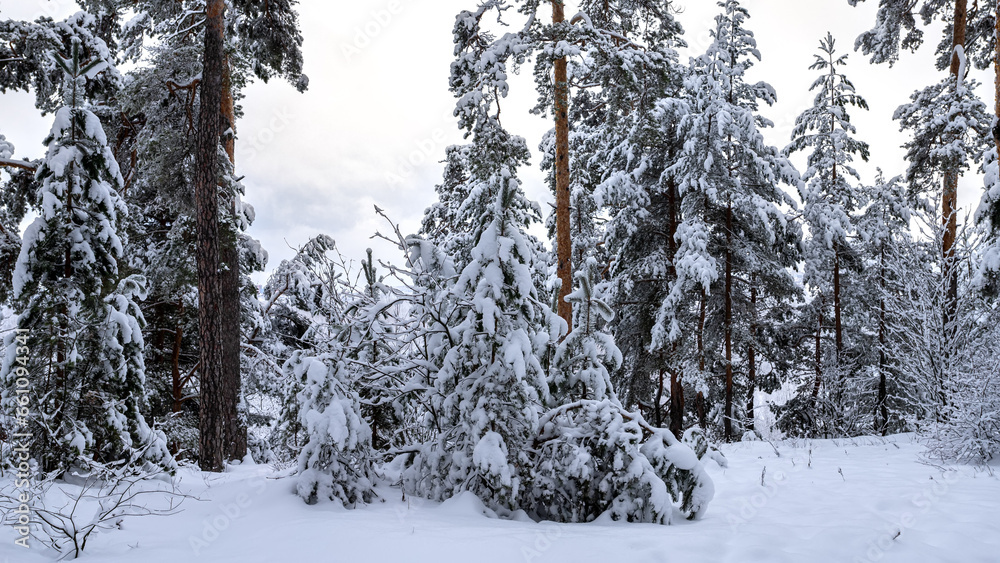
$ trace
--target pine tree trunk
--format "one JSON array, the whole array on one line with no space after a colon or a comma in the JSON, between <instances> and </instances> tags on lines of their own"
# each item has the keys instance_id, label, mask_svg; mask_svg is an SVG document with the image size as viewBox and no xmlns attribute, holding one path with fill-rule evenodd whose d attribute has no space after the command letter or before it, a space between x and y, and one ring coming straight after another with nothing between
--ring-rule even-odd
<instances>
[{"instance_id":1,"label":"pine tree trunk","mask_svg":"<svg viewBox=\"0 0 1000 563\"><path fill-rule=\"evenodd\" d=\"M557 313L566 321L568 328L572 331L572 305L564 300L572 290L572 244L570 238L570 193L568 99L569 93L566 58L561 58L554 61L554 84L555 144L556 231L557 253L557 276L561 281L561 286L559 291ZM563 0L552 0L553 16L553 23L557 24L565 21Z\"/></svg>"},{"instance_id":2,"label":"pine tree trunk","mask_svg":"<svg viewBox=\"0 0 1000 563\"><path fill-rule=\"evenodd\" d=\"M680 438L683 431L683 415L685 406L684 401L683 388L677 370L671 368L670 391L670 429L675 436Z\"/></svg>"},{"instance_id":3,"label":"pine tree trunk","mask_svg":"<svg viewBox=\"0 0 1000 563\"><path fill-rule=\"evenodd\" d=\"M684 391L680 376L680 370L675 366L671 366L669 370L671 375L670 390L670 429L679 439L683 431L683 421L685 404ZM677 244L675 237L678 225L678 188L674 179L670 178L668 182L668 208L669 216L667 245L670 264L670 274L671 280L676 280L676 270L673 265L677 250ZM675 343L670 357L673 361L677 356L678 345Z\"/></svg>"},{"instance_id":4,"label":"pine tree trunk","mask_svg":"<svg viewBox=\"0 0 1000 563\"><path fill-rule=\"evenodd\" d=\"M664 388L664 371L661 365L659 372L659 380L658 387L655 399L655 425L658 427L662 427L662 404Z\"/></svg>"},{"instance_id":5,"label":"pine tree trunk","mask_svg":"<svg viewBox=\"0 0 1000 563\"><path fill-rule=\"evenodd\" d=\"M747 429L753 431L755 422L755 415L754 408L756 385L756 340L758 326L757 323L757 296L756 277L751 275L750 296L751 314L752 324L750 328L750 343L748 349L748 389L746 423Z\"/></svg>"},{"instance_id":6,"label":"pine tree trunk","mask_svg":"<svg viewBox=\"0 0 1000 563\"><path fill-rule=\"evenodd\" d=\"M701 293L699 320L697 336L697 342L699 362L699 372L704 378L705 368L704 327L705 327L707 312L707 296L703 287ZM707 429L707 424L705 398L702 391L698 391L696 398L696 408L700 425L702 429Z\"/></svg>"},{"instance_id":7,"label":"pine tree trunk","mask_svg":"<svg viewBox=\"0 0 1000 563\"><path fill-rule=\"evenodd\" d=\"M958 298L958 273L955 261L955 244L957 237L957 192L959 180L959 173L957 169L944 170L942 201L942 223L945 230L942 241L943 271L945 279L944 305L942 314L943 328L944 371L948 370L956 325ZM953 24L953 48L965 45L967 17L967 0L956 0ZM957 53L953 53L949 73L954 81L964 79L959 74L961 63ZM944 390L945 382L941 380L939 392L939 406L947 406L947 398Z\"/></svg>"},{"instance_id":8,"label":"pine tree trunk","mask_svg":"<svg viewBox=\"0 0 1000 563\"><path fill-rule=\"evenodd\" d=\"M840 261L840 247L839 243L834 243L833 285L834 310L835 320L835 337L836 357L837 365L839 366L843 350L843 333L841 315L842 315L841 302L841 290Z\"/></svg>"},{"instance_id":9,"label":"pine tree trunk","mask_svg":"<svg viewBox=\"0 0 1000 563\"><path fill-rule=\"evenodd\" d=\"M821 341L822 335L823 315L822 308L824 304L821 298L817 297L820 301L818 312L818 318L815 336L815 381L812 396L815 401L818 396L822 381L822 345Z\"/></svg>"},{"instance_id":10,"label":"pine tree trunk","mask_svg":"<svg viewBox=\"0 0 1000 563\"><path fill-rule=\"evenodd\" d=\"M226 458L240 460L245 457L247 446L247 431L238 411L241 388L240 357L241 332L240 273L236 226L233 220L223 227L220 238L222 318L222 368L225 385L225 430ZM223 63L223 76L221 110L224 125L235 132L235 111L229 57L225 56ZM231 162L235 165L235 135L228 135L224 141L224 148ZM235 212L235 195L225 191L221 203L228 209L227 213L231 218Z\"/></svg>"},{"instance_id":11,"label":"pine tree trunk","mask_svg":"<svg viewBox=\"0 0 1000 563\"><path fill-rule=\"evenodd\" d=\"M994 65L995 75L995 120L992 132L999 159L1000 157L1000 41L995 41ZM1000 0L996 1L996 9L994 14L995 20L995 27L994 31L995 37L1000 37Z\"/></svg>"},{"instance_id":12,"label":"pine tree trunk","mask_svg":"<svg viewBox=\"0 0 1000 563\"><path fill-rule=\"evenodd\" d=\"M724 437L726 441L732 441L733 392L732 345L732 334L733 312L732 308L733 274L732 237L733 223L732 206L731 201L727 206L726 224L727 228L726 268L725 277L725 340L726 372L724 431Z\"/></svg>"},{"instance_id":13,"label":"pine tree trunk","mask_svg":"<svg viewBox=\"0 0 1000 563\"><path fill-rule=\"evenodd\" d=\"M876 431L886 436L888 429L887 394L887 371L888 365L886 350L887 339L886 320L886 305L884 296L885 288L885 253L884 248L880 254L880 276L879 283L880 287L879 308L879 371L880 375L879 382L876 421L881 415L881 420L876 426Z\"/></svg>"},{"instance_id":14,"label":"pine tree trunk","mask_svg":"<svg viewBox=\"0 0 1000 563\"><path fill-rule=\"evenodd\" d=\"M222 363L220 257L218 198L218 147L220 136L220 113L223 66L223 0L207 0L205 43L196 146L196 180L195 189L197 246L196 253L199 288L199 346L201 366L199 464L203 471L221 472L224 468L224 427L225 423L224 392L225 383L221 367Z\"/></svg>"},{"instance_id":15,"label":"pine tree trunk","mask_svg":"<svg viewBox=\"0 0 1000 563\"><path fill-rule=\"evenodd\" d=\"M183 319L184 307L182 298L178 298L178 307L176 315L176 323L174 331L174 341L171 356L172 384L172 413L180 413L182 406L183 392L182 379L180 368L180 356L183 340Z\"/></svg>"}]
</instances>

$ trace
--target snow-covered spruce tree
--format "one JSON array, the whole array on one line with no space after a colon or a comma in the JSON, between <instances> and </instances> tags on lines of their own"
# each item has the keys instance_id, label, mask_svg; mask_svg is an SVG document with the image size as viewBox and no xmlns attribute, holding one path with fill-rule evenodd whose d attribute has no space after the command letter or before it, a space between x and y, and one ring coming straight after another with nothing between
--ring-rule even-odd
<instances>
[{"instance_id":1,"label":"snow-covered spruce tree","mask_svg":"<svg viewBox=\"0 0 1000 563\"><path fill-rule=\"evenodd\" d=\"M475 493L491 508L516 508L527 447L537 422L538 410L547 395L545 377L536 355L565 328L537 296L530 268L541 264L528 245L524 231L527 222L538 217L538 207L525 199L513 170L527 159L527 151L522 139L508 135L490 115L475 133L479 159L471 176L477 181L463 207L472 219L478 235L471 262L462 272L452 290L463 310L458 325L450 328L457 340L447 353L433 383L441 434L436 440L423 446L406 477L409 491L440 500L465 490Z\"/></svg>"},{"instance_id":2,"label":"snow-covered spruce tree","mask_svg":"<svg viewBox=\"0 0 1000 563\"><path fill-rule=\"evenodd\" d=\"M4 406L12 413L17 402L12 390L17 379L25 376L31 384L33 408L23 422L32 435L32 454L44 472L63 471L75 465L109 467L151 462L169 470L175 467L161 432L150 429L141 412L146 400L142 329L145 322L136 302L145 296L145 279L140 276L121 277L119 270L123 245L118 231L126 208L118 192L123 181L98 118L85 106L84 87L88 78L109 68L108 59L81 60L87 54L79 40L73 42L70 57L54 59L66 76L63 95L66 105L58 110L46 144L48 149L36 175L41 184L34 200L40 214L26 230L13 282L19 330L6 338L7 350L0 375L5 383Z\"/></svg>"},{"instance_id":3,"label":"snow-covered spruce tree","mask_svg":"<svg viewBox=\"0 0 1000 563\"><path fill-rule=\"evenodd\" d=\"M386 283L384 275L379 273L370 247L361 263L361 276L345 293L345 325L337 337L344 347L352 370L358 374L359 384L356 388L362 400L362 412L371 427L373 448L383 450L398 444L397 433L401 424L403 405L396 401L406 380L406 367L402 359L407 338L402 334L408 327L407 319L403 318L397 305L402 299L395 290Z\"/></svg>"},{"instance_id":4,"label":"snow-covered spruce tree","mask_svg":"<svg viewBox=\"0 0 1000 563\"><path fill-rule=\"evenodd\" d=\"M282 365L295 353L308 356L319 356L341 350L336 341L336 335L344 322L344 300L338 287L339 274L331 254L337 252L335 241L327 235L317 235L300 248L294 257L282 261L265 284L264 293L267 303L264 307L270 326L269 334L258 334L253 338L266 338L267 344L256 344L260 354L254 360L260 363L249 374L248 388L256 395L276 397L282 405L269 440L272 449L282 461L296 457L304 443L303 428L299 421L299 393L302 388L298 378L285 378L283 368L278 378L271 368L276 364Z\"/></svg>"},{"instance_id":5,"label":"snow-covered spruce tree","mask_svg":"<svg viewBox=\"0 0 1000 563\"><path fill-rule=\"evenodd\" d=\"M545 413L539 421L539 432L532 445L535 463L529 500L524 505L535 518L567 522L587 522L605 514L613 520L666 524L672 523L675 511L690 519L700 518L714 494L714 486L695 452L688 446L679 442L669 430L651 427L639 414L627 412L614 397L600 400L582 400L562 405Z\"/></svg>"},{"instance_id":6,"label":"snow-covered spruce tree","mask_svg":"<svg viewBox=\"0 0 1000 563\"><path fill-rule=\"evenodd\" d=\"M613 393L609 372L621 365L621 355L611 336L595 330L597 318L609 321L614 315L608 306L595 297L588 271L577 271L578 288L567 297L574 306L574 330L557 346L550 375L550 410L541 417L531 450L532 468L530 487L524 491L522 504L534 518L570 522L587 522L604 515L616 520L670 524L677 506L686 518L700 517L713 495L714 489L695 452L679 442L669 430L651 427L638 413L628 412ZM584 266L592 275L598 264L592 257Z\"/></svg>"},{"instance_id":7,"label":"snow-covered spruce tree","mask_svg":"<svg viewBox=\"0 0 1000 563\"><path fill-rule=\"evenodd\" d=\"M471 230L466 218L460 213L461 207L468 195L469 185L468 162L471 145L466 144L446 147L445 166L442 182L434 187L439 200L426 209L419 234L436 247L450 256L456 268L460 270L470 261L470 250L473 246L470 242Z\"/></svg>"},{"instance_id":8,"label":"snow-covered spruce tree","mask_svg":"<svg viewBox=\"0 0 1000 563\"><path fill-rule=\"evenodd\" d=\"M473 234L471 258L450 290L460 307L456 325L448 327L454 342L433 378L431 399L440 432L436 439L422 445L404 476L405 487L410 492L435 499L445 499L465 490L477 494L490 509L516 509L528 466L527 451L536 427L539 410L549 390L537 355L566 328L539 297L531 271L543 265L524 230L541 216L539 207L525 198L516 175L517 167L527 162L528 152L523 139L507 132L500 124L497 113L498 98L507 95L507 64L512 56L517 60L525 49L522 34L509 34L497 39L480 27L483 16L494 9L503 10L503 3L487 2L475 12L461 12L455 22L456 61L452 65L451 89L459 99L456 111L460 124L473 138L468 160L469 194L460 207L461 220L468 220Z\"/></svg>"},{"instance_id":9,"label":"snow-covered spruce tree","mask_svg":"<svg viewBox=\"0 0 1000 563\"><path fill-rule=\"evenodd\" d=\"M595 294L593 279L596 275L598 266L596 259L590 258L576 274L577 288L565 298L573 305L575 329L556 346L548 379L550 400L549 405L553 407L586 399L598 400L610 398L618 402L611 383L610 373L622 365L622 356L612 336L598 329L599 325L614 319L615 315L611 308Z\"/></svg>"},{"instance_id":10,"label":"snow-covered spruce tree","mask_svg":"<svg viewBox=\"0 0 1000 563\"><path fill-rule=\"evenodd\" d=\"M722 389L714 389L723 403L721 419L725 439L732 439L741 416L736 411L738 357L747 358L745 384L755 381L755 353L761 351L754 337L757 332L756 300L768 294L783 300L796 293L788 269L798 258L800 232L797 225L791 224L778 205L797 206L778 184L800 185L799 175L779 150L765 144L759 129L772 124L757 113L760 103L773 103L776 93L767 83L748 84L744 74L759 55L753 35L744 25L750 13L735 0L719 2L721 8L707 53L694 60L691 74L685 83L690 99L672 113L681 115L678 133L685 143L669 172L677 179L682 218L675 236L679 244L673 263L676 275L658 312L653 334L654 345L664 346L683 337L680 312L688 304L701 302L697 330L698 356L709 355L708 342L722 347L715 368L724 373ZM682 104L678 101L667 101L668 107ZM699 362L699 368L712 365L706 362Z\"/></svg>"},{"instance_id":11,"label":"snow-covered spruce tree","mask_svg":"<svg viewBox=\"0 0 1000 563\"><path fill-rule=\"evenodd\" d=\"M856 132L848 112L849 105L867 110L867 103L855 90L853 84L840 70L846 63L847 55L836 54L834 38L829 33L820 43L820 51L810 69L822 71L810 89L817 91L813 105L797 118L790 145L785 150L786 154L809 150L802 194L804 219L809 231L805 245L803 282L812 290L813 305L805 310L817 315L816 330L822 332L825 326L833 326L833 347L826 345L821 333L817 334L815 377L805 383L799 392L812 397L798 406L806 408L817 401L833 401L831 408L819 410L850 419L850 413L844 412L845 406L855 404L852 397L845 396L843 377L857 369L856 363L863 348L853 337L862 335L858 327L844 327L845 309L856 305L844 302L851 284L850 271L858 269L857 254L852 246L855 230L851 217L862 199L854 183L860 178L852 165L855 155L867 160L869 153L867 144L852 137ZM817 421L818 411L808 415L786 412L786 416L810 420L825 427L830 426L830 421Z\"/></svg>"},{"instance_id":12,"label":"snow-covered spruce tree","mask_svg":"<svg viewBox=\"0 0 1000 563\"><path fill-rule=\"evenodd\" d=\"M72 49L73 38L80 40L86 53L96 53L101 60L113 60L113 53L99 35L99 20L86 11L79 11L60 22L44 17L32 22L0 19L0 60L7 61L0 66L0 91L24 91L34 93L36 107L44 113L54 113L63 101L61 94L66 77L55 61L55 57ZM0 236L0 298L9 305L12 292L12 275L21 246L18 227L30 207L37 186L35 175L39 159L13 159L14 145L4 140L0 144L0 167L10 173L10 178L3 187L0 204L4 209L0 222L4 231ZM112 67L88 80L83 86L83 98L103 102L90 107L100 117L121 86L121 75Z\"/></svg>"},{"instance_id":13,"label":"snow-covered spruce tree","mask_svg":"<svg viewBox=\"0 0 1000 563\"><path fill-rule=\"evenodd\" d=\"M29 162L12 160L15 150L13 143L9 142L4 135L0 134L0 167L5 168L10 174L10 178L0 182L0 304L10 307L12 298L13 273L21 246L19 226L27 212L34 188L34 170L37 165Z\"/></svg>"},{"instance_id":14,"label":"snow-covered spruce tree","mask_svg":"<svg viewBox=\"0 0 1000 563\"><path fill-rule=\"evenodd\" d=\"M905 262L905 255L910 254L915 245L910 234L911 207L906 185L899 176L885 181L880 171L874 185L862 187L864 205L852 219L860 237L859 252L864 262L861 276L855 290L858 294L857 305L848 313L859 318L869 341L865 343L866 355L848 386L858 400L856 409L867 410L872 422L866 429L860 419L853 433L862 433L871 430L882 435L913 430L914 419L923 412L911 374L903 370L905 355L893 333L893 326L902 326L909 313L889 305L904 302L906 283L898 276L909 268L894 266Z\"/></svg>"},{"instance_id":15,"label":"snow-covered spruce tree","mask_svg":"<svg viewBox=\"0 0 1000 563\"><path fill-rule=\"evenodd\" d=\"M323 500L338 501L349 507L369 502L374 496L371 445L371 429L361 414L361 401L353 386L357 383L351 376L342 359L342 350L335 350L314 357L303 351L295 351L284 366L285 376L297 382L297 420L304 432L306 441L298 455L298 472L296 478L296 493L310 505Z\"/></svg>"}]
</instances>

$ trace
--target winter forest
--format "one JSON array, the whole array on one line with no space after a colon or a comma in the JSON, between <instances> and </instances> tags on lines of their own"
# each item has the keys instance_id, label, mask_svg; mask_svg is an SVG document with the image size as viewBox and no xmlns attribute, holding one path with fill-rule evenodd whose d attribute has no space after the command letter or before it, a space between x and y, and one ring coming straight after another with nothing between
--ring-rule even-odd
<instances>
[{"instance_id":1,"label":"winter forest","mask_svg":"<svg viewBox=\"0 0 1000 563\"><path fill-rule=\"evenodd\" d=\"M1000 4L976 0L451 0L454 10L401 0L365 2L353 36L325 55L309 50L308 0L65 0L14 10L34 0L1 0L0 11L41 15L0 21L0 558L28 563L85 557L93 561L415 561L1000 562L1000 258ZM337 189L332 177L353 175L352 151L395 146L394 124L374 114L362 118L376 142L328 143L337 121L305 116L316 152L281 162L290 178L304 159L320 160L333 203L274 185L264 205L253 206L254 163L281 144L240 125L261 118L280 133L284 110L256 101L276 91L333 104L342 89L407 108L415 117L447 106L446 130L416 144L438 178L390 163L375 172L391 188L384 202ZM402 27L391 23L406 11L425 11L451 30L431 77L360 61L364 73L401 77L390 91L336 79L337 67ZM330 230L264 245L253 225L275 220L277 198L307 218L325 217ZM763 50L758 39L798 28L804 3L816 3L811 20L850 21L859 32L790 33L780 49ZM779 92L759 67L769 57L802 88ZM362 215L371 231L345 240L331 234ZM407 99L413 81L433 83L438 100ZM798 111L776 116L778 97L808 100ZM883 152L882 130L901 133L898 153ZM707 13L703 31L689 32L690 13ZM899 65L918 88L900 88ZM45 126L20 127L21 112Z\"/></svg>"}]
</instances>

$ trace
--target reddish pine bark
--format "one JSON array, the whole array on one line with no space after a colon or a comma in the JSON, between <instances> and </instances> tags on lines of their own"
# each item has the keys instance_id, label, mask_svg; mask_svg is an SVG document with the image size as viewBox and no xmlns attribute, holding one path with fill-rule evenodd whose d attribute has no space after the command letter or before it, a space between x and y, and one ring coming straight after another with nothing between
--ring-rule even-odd
<instances>
[{"instance_id":1,"label":"reddish pine bark","mask_svg":"<svg viewBox=\"0 0 1000 563\"><path fill-rule=\"evenodd\" d=\"M220 135L220 108L222 99L224 0L208 0L206 8L205 46L196 143L196 174L195 193L196 215L196 256L199 286L199 352L201 364L199 464L203 471L220 472L224 470L224 428L222 363L220 266L218 219L218 167L217 152Z\"/></svg>"},{"instance_id":2,"label":"reddish pine bark","mask_svg":"<svg viewBox=\"0 0 1000 563\"><path fill-rule=\"evenodd\" d=\"M558 298L557 312L566 322L572 331L572 305L564 300L572 290L572 252L570 220L569 154L568 93L567 61L564 57L554 61L554 105L556 142L555 147L556 219L557 264L557 276L561 282ZM553 16L553 24L565 22L563 0L552 0Z\"/></svg>"}]
</instances>

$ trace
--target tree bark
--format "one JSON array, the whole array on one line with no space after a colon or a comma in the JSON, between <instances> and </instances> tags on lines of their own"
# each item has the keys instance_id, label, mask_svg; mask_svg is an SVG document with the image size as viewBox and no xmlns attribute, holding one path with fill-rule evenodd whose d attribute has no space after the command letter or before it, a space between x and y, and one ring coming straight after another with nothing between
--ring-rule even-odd
<instances>
[{"instance_id":1,"label":"tree bark","mask_svg":"<svg viewBox=\"0 0 1000 563\"><path fill-rule=\"evenodd\" d=\"M174 335L174 339L171 357L172 383L172 413L179 413L182 407L183 391L182 379L180 371L180 356L183 340L183 319L184 307L182 298L178 298L178 305Z\"/></svg>"},{"instance_id":2,"label":"tree bark","mask_svg":"<svg viewBox=\"0 0 1000 563\"><path fill-rule=\"evenodd\" d=\"M942 245L946 283L943 317L944 329L945 350L950 349L957 309L958 295L958 274L955 262L955 244L957 236L957 191L959 179L959 170L951 169L945 171L942 199L942 223L945 229ZM953 27L953 48L965 45L967 20L967 0L956 0ZM964 79L959 74L961 63L957 53L953 53L950 68L950 76L956 81Z\"/></svg>"},{"instance_id":3,"label":"tree bark","mask_svg":"<svg viewBox=\"0 0 1000 563\"><path fill-rule=\"evenodd\" d=\"M876 431L886 436L888 429L887 394L887 372L888 364L886 351L887 339L885 291L885 252L883 248L880 253L880 273L879 284L881 292L879 299L879 375L879 383L876 420L881 416L881 421L876 424Z\"/></svg>"},{"instance_id":4,"label":"tree bark","mask_svg":"<svg viewBox=\"0 0 1000 563\"><path fill-rule=\"evenodd\" d=\"M222 318L222 351L223 357L221 367L225 384L225 455L227 459L244 459L247 448L247 431L239 412L241 389L240 354L241 330L240 274L237 228L234 219L224 224L220 239ZM231 67L228 56L224 56L221 109L223 125L235 131L235 106L232 88ZM221 201L227 210L225 216L234 218L235 208L235 196L229 191L224 189ZM231 163L235 164L235 135L228 135L222 143Z\"/></svg>"},{"instance_id":5,"label":"tree bark","mask_svg":"<svg viewBox=\"0 0 1000 563\"><path fill-rule=\"evenodd\" d=\"M732 346L732 332L733 314L732 303L733 281L733 271L732 241L733 219L732 205L730 201L727 206L726 222L727 234L725 285L725 349L726 365L724 435L726 441L732 441L733 393Z\"/></svg>"},{"instance_id":6,"label":"tree bark","mask_svg":"<svg viewBox=\"0 0 1000 563\"><path fill-rule=\"evenodd\" d=\"M674 365L669 367L671 377L670 382L670 429L679 439L682 435L685 404L684 391L679 368ZM673 178L669 178L667 183L668 189L668 211L669 215L667 245L670 262L670 279L676 281L677 277L674 262L677 250L677 244L675 237L678 226L678 201L679 197L677 183ZM670 356L671 360L676 362L678 343L674 343ZM671 154L671 159L675 155Z\"/></svg>"},{"instance_id":7,"label":"tree bark","mask_svg":"<svg viewBox=\"0 0 1000 563\"><path fill-rule=\"evenodd\" d=\"M843 339L841 297L841 279L839 266L840 264L840 244L835 242L834 247L833 281L834 303L836 360L839 367L843 350Z\"/></svg>"},{"instance_id":8,"label":"tree bark","mask_svg":"<svg viewBox=\"0 0 1000 563\"><path fill-rule=\"evenodd\" d=\"M818 396L822 381L822 344L821 340L822 336L823 314L822 308L824 304L821 297L817 297L820 301L818 311L818 318L815 336L815 380L812 395L814 403Z\"/></svg>"},{"instance_id":9,"label":"tree bark","mask_svg":"<svg viewBox=\"0 0 1000 563\"><path fill-rule=\"evenodd\" d=\"M699 361L699 374L704 378L705 370L704 327L705 327L707 312L707 296L703 287L701 293L698 332L696 332ZM702 391L698 391L696 398L696 407L699 423L702 429L707 429L707 423L705 399Z\"/></svg>"},{"instance_id":10,"label":"tree bark","mask_svg":"<svg viewBox=\"0 0 1000 563\"><path fill-rule=\"evenodd\" d=\"M1000 41L995 41L994 63L995 77L995 120L992 132L999 159L1000 157ZM995 19L995 30L994 28L995 37L1000 37L1000 0L997 0L996 7L994 15Z\"/></svg>"},{"instance_id":11,"label":"tree bark","mask_svg":"<svg viewBox=\"0 0 1000 563\"><path fill-rule=\"evenodd\" d=\"M196 179L195 188L197 248L196 255L199 286L199 352L201 364L199 464L203 471L220 472L224 469L224 438L225 434L224 389L225 384L222 371L221 302L218 194L218 150L220 134L223 62L224 0L207 0L205 42L196 145Z\"/></svg>"},{"instance_id":12,"label":"tree bark","mask_svg":"<svg viewBox=\"0 0 1000 563\"><path fill-rule=\"evenodd\" d=\"M555 147L556 235L557 249L557 276L561 281L558 297L557 314L566 321L569 330L572 330L572 305L564 300L572 290L572 251L570 219L570 190L568 100L569 94L566 58L561 58L554 61L554 81ZM553 23L557 24L565 21L563 0L552 0L553 16Z\"/></svg>"},{"instance_id":13,"label":"tree bark","mask_svg":"<svg viewBox=\"0 0 1000 563\"><path fill-rule=\"evenodd\" d=\"M752 324L750 328L750 343L748 349L748 388L746 422L747 429L753 431L754 429L755 417L754 408L756 384L756 340L758 326L757 319L757 296L756 277L751 275L750 296L751 314Z\"/></svg>"},{"instance_id":14,"label":"tree bark","mask_svg":"<svg viewBox=\"0 0 1000 563\"><path fill-rule=\"evenodd\" d=\"M664 370L661 364L659 371L659 380L657 392L655 398L655 423L657 427L662 427L662 404L664 388Z\"/></svg>"}]
</instances>

